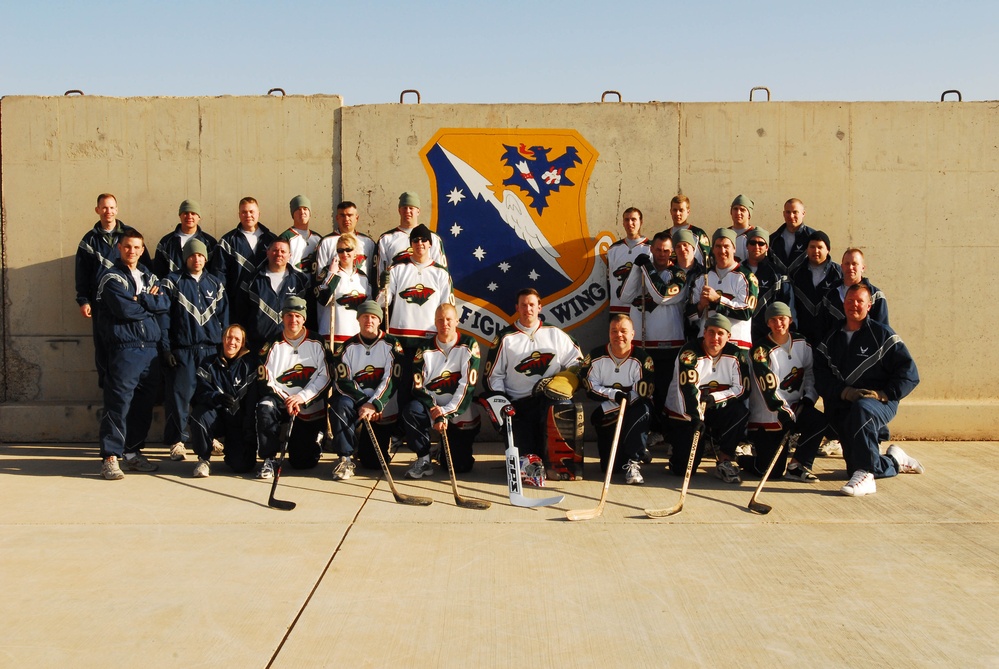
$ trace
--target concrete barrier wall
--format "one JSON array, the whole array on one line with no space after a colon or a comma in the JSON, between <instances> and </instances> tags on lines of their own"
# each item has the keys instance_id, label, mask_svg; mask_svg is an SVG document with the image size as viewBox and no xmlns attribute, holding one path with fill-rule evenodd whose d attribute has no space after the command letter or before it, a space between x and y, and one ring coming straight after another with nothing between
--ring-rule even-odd
<instances>
[{"instance_id":1,"label":"concrete barrier wall","mask_svg":"<svg viewBox=\"0 0 999 669\"><path fill-rule=\"evenodd\" d=\"M865 249L869 277L888 294L892 323L913 351L923 380L892 426L907 437L989 439L999 416L997 353L985 343L988 326L977 317L986 289L970 287L985 278L996 242L991 212L999 205L999 130L994 122L997 103L619 103L564 105L385 105L343 107L340 97L307 97L188 98L6 97L0 103L0 156L3 196L4 404L0 406L0 439L92 438L94 423L79 418L99 406L88 323L80 317L73 301L73 261L78 240L95 221L95 195L106 190L118 195L121 219L143 231L151 247L177 224L176 207L186 197L201 201L203 227L216 237L235 226L237 199L248 194L260 199L263 223L279 231L291 224L286 204L293 195L304 192L313 202L313 228L324 234L331 229L332 208L342 197L359 203L361 229L374 236L397 224L396 198L403 189L421 193L424 223L432 218L431 184L418 153L441 128L566 128L575 130L600 153L587 186L586 208L590 233L620 229L620 212L630 205L643 209L648 235L666 226L669 198L681 191L692 199L692 222L708 230L729 225L728 205L739 192L756 200L753 223L772 231L780 224L783 201L794 196L806 202L806 223L830 233L835 260L848 245ZM600 318L573 331L586 348L598 344L604 329Z\"/></svg>"}]
</instances>

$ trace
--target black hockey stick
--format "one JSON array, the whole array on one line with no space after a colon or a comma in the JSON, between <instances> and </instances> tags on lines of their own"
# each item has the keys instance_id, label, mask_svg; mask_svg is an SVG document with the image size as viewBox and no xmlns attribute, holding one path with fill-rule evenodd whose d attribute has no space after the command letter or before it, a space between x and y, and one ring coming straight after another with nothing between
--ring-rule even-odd
<instances>
[{"instance_id":1,"label":"black hockey stick","mask_svg":"<svg viewBox=\"0 0 999 669\"><path fill-rule=\"evenodd\" d=\"M796 434L792 436L790 431L785 435L777 449L767 469L748 504L748 509L753 512L762 515L769 513L773 507L757 500L774 467L776 462L783 452L786 445L788 450L792 450L800 435Z\"/></svg>"},{"instance_id":2,"label":"black hockey stick","mask_svg":"<svg viewBox=\"0 0 999 669\"><path fill-rule=\"evenodd\" d=\"M399 492L391 475L386 458L380 447L369 419L365 418L363 422L365 423L369 436L382 468L384 474L396 502L409 505L427 506L432 504L433 500L427 497L407 495Z\"/></svg>"},{"instance_id":3,"label":"black hockey stick","mask_svg":"<svg viewBox=\"0 0 999 669\"><path fill-rule=\"evenodd\" d=\"M619 408L619 415L617 420L606 473L603 487L598 505L594 509L570 510L566 512L567 519L571 521L592 519L601 515L605 506L608 494L619 442L620 435L627 403L627 399L623 399Z\"/></svg>"},{"instance_id":4,"label":"black hockey stick","mask_svg":"<svg viewBox=\"0 0 999 669\"><path fill-rule=\"evenodd\" d=\"M275 494L282 469L284 463L288 445L295 419L295 415L292 415L280 439L280 452L274 475L268 502L269 507L281 510L293 510L296 506L296 502L276 499Z\"/></svg>"},{"instance_id":5,"label":"black hockey stick","mask_svg":"<svg viewBox=\"0 0 999 669\"><path fill-rule=\"evenodd\" d=\"M455 472L445 426L445 430L441 431L441 436L449 471L452 489L455 502L459 507L472 509L483 510L490 508L491 503L487 501L474 498L461 496L458 491Z\"/></svg>"},{"instance_id":6,"label":"black hockey stick","mask_svg":"<svg viewBox=\"0 0 999 669\"><path fill-rule=\"evenodd\" d=\"M648 517L653 518L666 517L674 515L678 513L682 510L693 469L697 450L701 435L704 429L703 418L702 422L694 432L686 471L682 485L680 498L676 505L667 509L646 509L645 512ZM703 403L699 409L702 416L704 412Z\"/></svg>"}]
</instances>

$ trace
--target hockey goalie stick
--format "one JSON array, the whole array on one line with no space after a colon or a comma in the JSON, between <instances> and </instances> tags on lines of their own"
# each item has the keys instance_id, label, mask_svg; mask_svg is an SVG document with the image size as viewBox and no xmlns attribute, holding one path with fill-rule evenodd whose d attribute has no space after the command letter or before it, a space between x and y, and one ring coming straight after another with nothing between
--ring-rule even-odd
<instances>
[{"instance_id":1,"label":"hockey goalie stick","mask_svg":"<svg viewBox=\"0 0 999 669\"><path fill-rule=\"evenodd\" d=\"M672 516L678 513L682 510L693 469L697 450L702 432L704 428L703 418L698 428L694 431L686 471L682 485L680 498L676 505L667 509L646 509L645 512L649 518L656 518ZM699 408L702 417L705 409L703 403Z\"/></svg>"},{"instance_id":2,"label":"hockey goalie stick","mask_svg":"<svg viewBox=\"0 0 999 669\"><path fill-rule=\"evenodd\" d=\"M618 447L627 402L625 398L620 405L618 418L616 422L615 431L609 457L607 470L600 498L597 506L591 509L571 510L566 512L567 519L571 521L592 519L601 515L606 503Z\"/></svg>"},{"instance_id":3,"label":"hockey goalie stick","mask_svg":"<svg viewBox=\"0 0 999 669\"><path fill-rule=\"evenodd\" d=\"M768 514L772 510L772 506L766 504L758 501L758 497L767 481L778 459L783 452L786 445L789 451L793 449L800 435L796 434L794 435L789 431L784 437L780 443L767 469L748 504L748 509L753 512L762 515Z\"/></svg>"},{"instance_id":4,"label":"hockey goalie stick","mask_svg":"<svg viewBox=\"0 0 999 669\"><path fill-rule=\"evenodd\" d=\"M475 498L461 496L458 491L455 472L445 426L445 430L440 432L448 466L453 494L456 505L460 507L481 510L490 509L491 503L487 501Z\"/></svg>"},{"instance_id":5,"label":"hockey goalie stick","mask_svg":"<svg viewBox=\"0 0 999 669\"><path fill-rule=\"evenodd\" d=\"M296 503L292 501L280 500L275 498L275 494L285 459L287 449L295 419L295 415L292 415L287 425L280 438L281 445L279 457L274 474L268 502L269 507L281 510L292 510L296 507Z\"/></svg>"},{"instance_id":6,"label":"hockey goalie stick","mask_svg":"<svg viewBox=\"0 0 999 669\"><path fill-rule=\"evenodd\" d=\"M505 454L509 495L511 503L515 506L531 508L554 505L563 502L564 495L547 498L528 498L522 494L522 478L521 474L519 450L516 446L513 439L512 418L514 411L512 405L508 404L501 409L504 417L504 429L506 436L507 446Z\"/></svg>"},{"instance_id":7,"label":"hockey goalie stick","mask_svg":"<svg viewBox=\"0 0 999 669\"><path fill-rule=\"evenodd\" d=\"M399 492L391 475L386 458L380 447L369 419L365 418L364 421L369 436L380 463L387 482L395 499L399 503L409 505L427 506L432 504L433 500L427 497L407 495Z\"/></svg>"}]
</instances>

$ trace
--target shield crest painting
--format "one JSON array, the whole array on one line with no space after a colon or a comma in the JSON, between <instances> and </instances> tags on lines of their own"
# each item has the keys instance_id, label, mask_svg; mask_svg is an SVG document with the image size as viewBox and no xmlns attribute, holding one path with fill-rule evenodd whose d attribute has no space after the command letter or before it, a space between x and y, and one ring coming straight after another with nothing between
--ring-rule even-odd
<instances>
[{"instance_id":1,"label":"shield crest painting","mask_svg":"<svg viewBox=\"0 0 999 669\"><path fill-rule=\"evenodd\" d=\"M435 206L430 226L442 238L458 304L459 328L488 342L514 317L516 291L530 287L540 292L545 321L568 330L593 317L606 301L606 265L599 252L613 241L609 233L590 236L585 213L586 187L599 153L577 132L570 129L441 129L420 152L432 184Z\"/></svg>"}]
</instances>

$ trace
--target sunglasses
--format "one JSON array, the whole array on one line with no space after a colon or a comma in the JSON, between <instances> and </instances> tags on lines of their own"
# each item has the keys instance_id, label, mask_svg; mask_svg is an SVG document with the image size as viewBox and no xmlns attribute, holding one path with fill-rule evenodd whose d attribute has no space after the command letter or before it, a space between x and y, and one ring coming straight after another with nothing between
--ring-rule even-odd
<instances>
[{"instance_id":1,"label":"sunglasses","mask_svg":"<svg viewBox=\"0 0 999 669\"><path fill-rule=\"evenodd\" d=\"M767 246L766 242L765 242L761 240L756 240L758 241L753 241L747 242L748 247L749 246Z\"/></svg>"},{"instance_id":2,"label":"sunglasses","mask_svg":"<svg viewBox=\"0 0 999 669\"><path fill-rule=\"evenodd\" d=\"M339 254L340 253L347 253L352 252L354 251L353 247L349 247L347 248L339 248L335 251Z\"/></svg>"}]
</instances>

